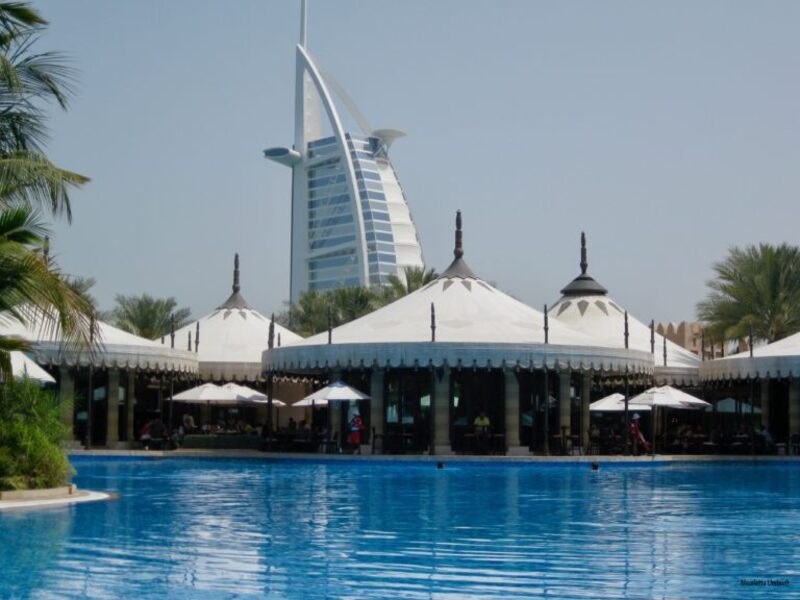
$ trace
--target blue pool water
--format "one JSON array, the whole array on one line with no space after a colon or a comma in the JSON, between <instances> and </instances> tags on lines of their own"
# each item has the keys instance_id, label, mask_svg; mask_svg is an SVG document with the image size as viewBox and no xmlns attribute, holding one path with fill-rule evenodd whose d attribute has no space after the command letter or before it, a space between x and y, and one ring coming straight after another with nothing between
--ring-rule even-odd
<instances>
[{"instance_id":1,"label":"blue pool water","mask_svg":"<svg viewBox=\"0 0 800 600\"><path fill-rule=\"evenodd\" d=\"M800 467L798 463L647 466L603 466L595 473L586 465L449 464L441 471L432 463L323 462L189 459L143 460L77 459L79 487L120 493L120 500L44 510L0 513L0 598L441 598L490 597L615 598L800 598Z\"/></svg>"}]
</instances>

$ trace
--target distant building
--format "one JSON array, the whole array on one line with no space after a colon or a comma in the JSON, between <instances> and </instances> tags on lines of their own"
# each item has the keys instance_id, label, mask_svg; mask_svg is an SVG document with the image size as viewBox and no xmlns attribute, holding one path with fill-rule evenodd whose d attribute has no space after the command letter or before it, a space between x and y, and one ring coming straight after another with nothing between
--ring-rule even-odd
<instances>
[{"instance_id":1,"label":"distant building","mask_svg":"<svg viewBox=\"0 0 800 600\"><path fill-rule=\"evenodd\" d=\"M290 299L296 303L303 291L355 286L385 285L394 274L404 280L406 267L423 267L422 249L404 194L388 155L389 146L404 133L393 129L371 129L345 92L328 73L324 72L306 47L306 1L302 1L301 41L296 48L295 142L292 148L270 148L264 151L266 158L292 168L292 213ZM355 134L345 131L331 92L336 94L354 118L363 133Z\"/></svg>"},{"instance_id":2,"label":"distant building","mask_svg":"<svg viewBox=\"0 0 800 600\"><path fill-rule=\"evenodd\" d=\"M703 343L703 330L707 324L701 321L682 321L678 323L657 323L656 331L671 341L690 351L700 357ZM747 340L729 340L722 342L706 337L705 342L705 360L727 356L731 354L748 350Z\"/></svg>"}]
</instances>

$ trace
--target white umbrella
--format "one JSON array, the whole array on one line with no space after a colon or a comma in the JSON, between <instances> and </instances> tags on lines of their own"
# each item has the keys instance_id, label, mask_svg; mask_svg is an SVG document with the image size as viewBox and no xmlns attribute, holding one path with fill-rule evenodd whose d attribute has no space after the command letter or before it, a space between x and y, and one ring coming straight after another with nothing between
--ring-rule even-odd
<instances>
[{"instance_id":1,"label":"white umbrella","mask_svg":"<svg viewBox=\"0 0 800 600\"><path fill-rule=\"evenodd\" d=\"M55 383L56 381L51 375L21 351L12 351L9 353L13 377L25 378L43 383Z\"/></svg>"},{"instance_id":2,"label":"white umbrella","mask_svg":"<svg viewBox=\"0 0 800 600\"><path fill-rule=\"evenodd\" d=\"M629 404L637 404L660 407L664 407L680 409L701 409L711 405L709 403L668 385L660 387L653 387L630 399Z\"/></svg>"},{"instance_id":3,"label":"white umbrella","mask_svg":"<svg viewBox=\"0 0 800 600\"><path fill-rule=\"evenodd\" d=\"M294 407L326 406L330 402L354 401L359 400L369 400L370 397L340 381L337 381L313 393L292 405Z\"/></svg>"},{"instance_id":4,"label":"white umbrella","mask_svg":"<svg viewBox=\"0 0 800 600\"><path fill-rule=\"evenodd\" d=\"M269 397L263 393L249 387L240 385L235 383L226 383L220 388L233 392L241 402L248 404L250 403L259 404L269 404ZM273 406L278 407L283 407L287 405L285 403L273 397L272 402Z\"/></svg>"},{"instance_id":5,"label":"white umbrella","mask_svg":"<svg viewBox=\"0 0 800 600\"><path fill-rule=\"evenodd\" d=\"M590 408L590 412L622 412L625 410L624 395L619 393L615 393L591 403ZM646 412L652 410L650 405L634 403L631 399L628 404L628 408L629 412Z\"/></svg>"},{"instance_id":6,"label":"white umbrella","mask_svg":"<svg viewBox=\"0 0 800 600\"><path fill-rule=\"evenodd\" d=\"M174 395L171 400L184 403L203 404L232 405L243 403L235 392L216 385L212 383L206 383Z\"/></svg>"}]
</instances>

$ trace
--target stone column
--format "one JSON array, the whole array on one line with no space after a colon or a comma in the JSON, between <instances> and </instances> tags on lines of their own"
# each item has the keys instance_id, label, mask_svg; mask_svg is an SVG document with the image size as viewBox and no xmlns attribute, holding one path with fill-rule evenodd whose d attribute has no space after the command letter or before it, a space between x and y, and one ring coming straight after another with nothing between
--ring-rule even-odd
<instances>
[{"instance_id":1,"label":"stone column","mask_svg":"<svg viewBox=\"0 0 800 600\"><path fill-rule=\"evenodd\" d=\"M446 365L441 369L434 369L433 376L433 394L434 426L434 454L452 454L452 450L450 436L450 368Z\"/></svg>"},{"instance_id":2,"label":"stone column","mask_svg":"<svg viewBox=\"0 0 800 600\"><path fill-rule=\"evenodd\" d=\"M559 371L559 434L562 427L567 427L567 433L569 436L571 429L571 400L570 396L571 378L571 371Z\"/></svg>"},{"instance_id":3,"label":"stone column","mask_svg":"<svg viewBox=\"0 0 800 600\"><path fill-rule=\"evenodd\" d=\"M761 409L761 423L769 430L770 428L769 397L770 399L769 388L770 381L767 377L760 380L760 401L759 406Z\"/></svg>"},{"instance_id":4,"label":"stone column","mask_svg":"<svg viewBox=\"0 0 800 600\"><path fill-rule=\"evenodd\" d=\"M370 389L370 394L371 398L370 405L370 413L371 425L376 435L382 435L384 432L384 423L385 419L384 410L384 369L379 367L374 367L371 372Z\"/></svg>"},{"instance_id":5,"label":"stone column","mask_svg":"<svg viewBox=\"0 0 800 600\"><path fill-rule=\"evenodd\" d=\"M63 424L69 428L71 436L73 431L74 423L74 396L75 386L74 379L71 372L67 366L61 366L59 380L59 400L61 411L61 419Z\"/></svg>"},{"instance_id":6,"label":"stone column","mask_svg":"<svg viewBox=\"0 0 800 600\"><path fill-rule=\"evenodd\" d=\"M800 435L800 379L796 378L791 378L789 385L789 434L790 436L795 434Z\"/></svg>"},{"instance_id":7,"label":"stone column","mask_svg":"<svg viewBox=\"0 0 800 600\"><path fill-rule=\"evenodd\" d=\"M127 419L126 420L126 440L130 447L135 440L134 418L135 418L136 384L136 373L132 370L128 370L127 375L126 402Z\"/></svg>"},{"instance_id":8,"label":"stone column","mask_svg":"<svg viewBox=\"0 0 800 600\"><path fill-rule=\"evenodd\" d=\"M506 369L504 373L505 383L505 436L508 454L513 455L525 455L529 454L529 449L520 445L520 394L519 383L516 372L510 369Z\"/></svg>"},{"instance_id":9,"label":"stone column","mask_svg":"<svg viewBox=\"0 0 800 600\"><path fill-rule=\"evenodd\" d=\"M586 373L582 375L581 396L581 429L580 433L582 446L584 454L588 454L590 441L589 439L590 425L590 409L591 397L592 377L591 373Z\"/></svg>"},{"instance_id":10,"label":"stone column","mask_svg":"<svg viewBox=\"0 0 800 600\"><path fill-rule=\"evenodd\" d=\"M112 368L108 370L107 417L106 446L109 448L115 448L119 441L118 427L119 423L119 406L120 374L118 368Z\"/></svg>"}]
</instances>

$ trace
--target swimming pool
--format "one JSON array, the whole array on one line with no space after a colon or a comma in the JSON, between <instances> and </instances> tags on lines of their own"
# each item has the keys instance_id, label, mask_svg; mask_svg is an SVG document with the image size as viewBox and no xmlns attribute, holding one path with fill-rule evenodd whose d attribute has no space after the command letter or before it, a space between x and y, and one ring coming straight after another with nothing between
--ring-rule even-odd
<instances>
[{"instance_id":1,"label":"swimming pool","mask_svg":"<svg viewBox=\"0 0 800 600\"><path fill-rule=\"evenodd\" d=\"M266 596L296 598L462 598L466 597L641 598L787 598L800 596L800 465L788 463L679 464L656 466L603 466L595 473L585 465L557 465L449 463L441 471L432 463L320 462L207 459L125 460L76 458L79 487L119 492L120 500L37 511L0 513L0 597L185 598L253 598Z\"/></svg>"}]
</instances>

